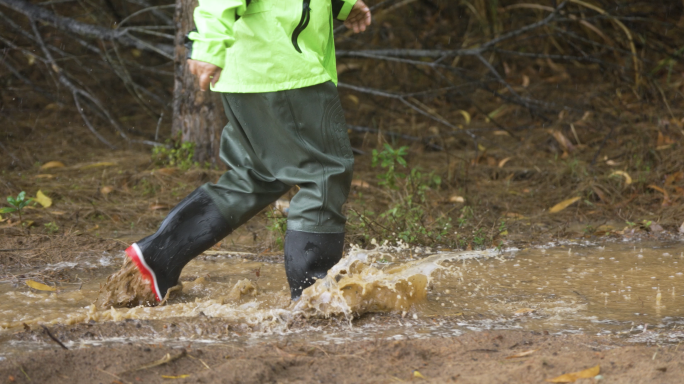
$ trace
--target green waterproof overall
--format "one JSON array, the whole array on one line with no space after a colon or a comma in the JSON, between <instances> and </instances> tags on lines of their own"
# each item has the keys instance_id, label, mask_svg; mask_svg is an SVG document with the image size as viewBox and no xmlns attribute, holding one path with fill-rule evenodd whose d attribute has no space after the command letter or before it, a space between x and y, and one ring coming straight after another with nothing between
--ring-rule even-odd
<instances>
[{"instance_id":1,"label":"green waterproof overall","mask_svg":"<svg viewBox=\"0 0 684 384\"><path fill-rule=\"evenodd\" d=\"M337 80L332 19L345 20L357 0L200 0L193 16L198 29L189 34L192 59L208 62L223 68L220 78L211 90L221 92L225 111L230 122L224 129L221 141L221 158L231 169L215 184L207 184L202 187L210 196L232 228L236 228L295 186L301 188L290 203L288 230L315 233L344 233L345 218L341 211L350 189L353 159L344 117L336 87Z\"/></svg>"},{"instance_id":2,"label":"green waterproof overall","mask_svg":"<svg viewBox=\"0 0 684 384\"><path fill-rule=\"evenodd\" d=\"M343 112L335 85L331 81L322 84L291 90L262 93L223 93L222 97L225 110L230 122L224 129L221 142L221 158L231 169L224 174L216 184L209 183L202 187L210 196L232 228L238 227L296 185L300 187L290 204L288 219L288 230L318 233L344 233L345 217L341 210L349 191L352 175L353 155L349 141Z\"/></svg>"}]
</instances>

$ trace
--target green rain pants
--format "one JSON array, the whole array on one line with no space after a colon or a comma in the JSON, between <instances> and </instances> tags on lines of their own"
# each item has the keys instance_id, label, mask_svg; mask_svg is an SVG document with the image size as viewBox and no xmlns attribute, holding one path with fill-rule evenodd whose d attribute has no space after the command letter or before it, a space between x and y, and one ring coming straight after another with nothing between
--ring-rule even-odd
<instances>
[{"instance_id":1,"label":"green rain pants","mask_svg":"<svg viewBox=\"0 0 684 384\"><path fill-rule=\"evenodd\" d=\"M222 93L222 99L229 122L222 132L220 157L230 168L216 184L208 183L203 186L232 228L237 228L289 190L292 186L300 186L299 190L291 201L288 216L288 230L317 233L343 233L346 219L342 210L351 186L353 158L344 116L336 87L332 81L304 88L266 93Z\"/></svg>"}]
</instances>

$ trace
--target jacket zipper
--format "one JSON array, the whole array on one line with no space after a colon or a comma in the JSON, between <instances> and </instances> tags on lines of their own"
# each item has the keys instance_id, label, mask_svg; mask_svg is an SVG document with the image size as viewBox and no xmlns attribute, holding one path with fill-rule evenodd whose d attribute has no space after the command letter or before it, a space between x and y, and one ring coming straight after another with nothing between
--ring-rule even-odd
<instances>
[{"instance_id":1,"label":"jacket zipper","mask_svg":"<svg viewBox=\"0 0 684 384\"><path fill-rule=\"evenodd\" d=\"M299 23L295 29L292 36L292 42L295 49L300 53L303 53L299 46L298 42L298 38L301 33L308 25L310 21L310 0L303 0L303 4L302 15L301 19Z\"/></svg>"}]
</instances>

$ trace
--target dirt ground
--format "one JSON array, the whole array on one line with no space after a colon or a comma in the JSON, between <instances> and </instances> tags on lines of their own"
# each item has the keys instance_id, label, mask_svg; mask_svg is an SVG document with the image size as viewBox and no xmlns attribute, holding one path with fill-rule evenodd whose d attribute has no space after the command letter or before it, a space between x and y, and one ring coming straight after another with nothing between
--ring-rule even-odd
<instances>
[{"instance_id":1,"label":"dirt ground","mask_svg":"<svg viewBox=\"0 0 684 384\"><path fill-rule=\"evenodd\" d=\"M427 143L445 147L441 152L423 142L406 142L378 133L351 132L351 143L356 150L354 183L347 208L359 211L385 209L393 202L378 182L379 169L372 166L371 153L386 143L409 146L408 163L441 176L442 186L429 194L424 206L427 225L440 211L452 216L461 240L447 239L449 249L504 246L521 247L566 239L606 240L679 239L684 215L684 176L681 152L684 123L681 105L665 106L633 98L629 92L615 94L610 85L592 86L566 95L586 94L588 99L602 101L585 110L559 114L557 120L521 124L511 135L489 124L486 114L468 108L473 121L469 127L487 140L477 151L459 135L446 134ZM684 351L677 345L635 345L613 338L586 335L558 336L517 331L473 332L458 337L392 341L382 340L338 344L289 343L201 347L190 343L182 349L161 345L137 344L64 350L41 329L13 329L0 335L0 343L31 340L55 346L51 349L13 355L0 362L0 383L123 383L190 382L194 383L329 382L349 383L418 381L472 383L534 383L600 365L600 376L578 382L633 383L675 383L684 376ZM14 213L0 216L0 281L13 283L30 279L48 284L71 282L69 273L32 273L29 269L71 259L92 250L114 252L153 232L176 202L203 183L216 180L224 170L195 167L186 170L153 161L149 147L133 143L120 150L107 150L75 120L73 111L26 100L25 105L5 95L7 111L26 111L1 116L0 199L23 191L35 198L40 190L53 201L51 207L27 206L22 224ZM397 109L384 111L370 97L341 95L350 123L376 121L379 128L423 138L434 126ZM271 220L264 211L216 247L253 253L252 258L273 261L283 258ZM144 335L146 329L138 321L51 327L52 334L61 341L107 336ZM367 237L376 237L373 226L362 228L357 224L349 230L348 242L366 245ZM157 120L129 115L131 123L152 134ZM520 108L504 109L507 125L513 126L523 113ZM458 112L446 101L442 114L456 121ZM202 322L208 330L225 326L217 319ZM572 204L554 213L552 206L574 199ZM619 109L620 115L609 119L601 111ZM168 355L170 361L152 366ZM236 325L237 332L251 332ZM485 105L492 111L499 105ZM29 271L18 275L17 268Z\"/></svg>"},{"instance_id":2,"label":"dirt ground","mask_svg":"<svg viewBox=\"0 0 684 384\"><path fill-rule=\"evenodd\" d=\"M675 345L655 346L625 345L614 339L581 335L567 336L552 336L536 333L512 331L469 333L461 337L418 340L380 340L356 343L320 345L289 343L266 343L248 347L201 347L189 344L184 348L172 348L156 345L124 345L113 348L89 348L74 350L60 350L56 343L54 349L17 357L0 362L0 378L1 382L82 383L157 383L166 382L199 383L323 383L327 382L348 383L374 382L379 383L414 381L472 383L537 383L566 374L600 366L600 376L577 382L628 383L677 383L684 374L684 352Z\"/></svg>"}]
</instances>

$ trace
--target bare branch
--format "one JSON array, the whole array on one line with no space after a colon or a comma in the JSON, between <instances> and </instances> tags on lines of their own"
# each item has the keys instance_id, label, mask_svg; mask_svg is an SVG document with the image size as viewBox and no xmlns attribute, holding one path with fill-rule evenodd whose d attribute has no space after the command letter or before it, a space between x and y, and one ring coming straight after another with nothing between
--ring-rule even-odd
<instances>
[{"instance_id":1,"label":"bare branch","mask_svg":"<svg viewBox=\"0 0 684 384\"><path fill-rule=\"evenodd\" d=\"M165 57L169 58L173 57L173 45L152 45L130 35L127 28L115 29L111 29L81 22L74 19L55 15L54 13L23 0L0 0L0 4L23 14L30 19L45 22L58 29L75 33L79 35L109 41L115 41L126 46L131 46L141 49L154 51Z\"/></svg>"}]
</instances>

